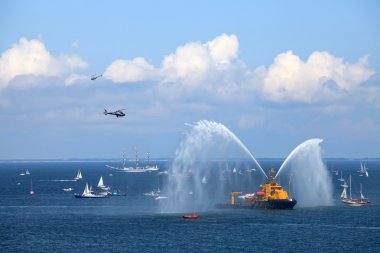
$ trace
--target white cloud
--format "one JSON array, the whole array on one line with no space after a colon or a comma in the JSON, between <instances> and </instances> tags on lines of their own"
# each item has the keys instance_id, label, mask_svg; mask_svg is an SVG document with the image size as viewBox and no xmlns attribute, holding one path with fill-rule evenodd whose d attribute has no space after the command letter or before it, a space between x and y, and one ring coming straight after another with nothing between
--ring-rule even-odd
<instances>
[{"instance_id":1,"label":"white cloud","mask_svg":"<svg viewBox=\"0 0 380 253\"><path fill-rule=\"evenodd\" d=\"M263 91L266 98L275 102L280 102L293 101L310 103L323 100L327 100L335 98L342 92L349 92L365 81L369 79L374 72L367 67L367 57L363 57L355 64L346 63L340 58L335 57L327 52L320 52L316 51L311 54L306 62L302 61L297 55L294 55L292 50L278 55L275 59L274 62L268 69L263 79Z\"/></svg>"},{"instance_id":2,"label":"white cloud","mask_svg":"<svg viewBox=\"0 0 380 253\"><path fill-rule=\"evenodd\" d=\"M25 38L21 38L18 43L13 45L10 49L2 53L0 60L0 89L4 89L10 85L12 80L18 76L29 75L41 77L55 77L63 75L79 69L83 69L87 67L87 63L79 57L74 55L62 55L59 57L53 57L40 40L29 40Z\"/></svg>"},{"instance_id":3,"label":"white cloud","mask_svg":"<svg viewBox=\"0 0 380 253\"><path fill-rule=\"evenodd\" d=\"M128 60L116 60L109 66L107 68L103 76L106 78L111 80L116 83L123 83L136 82L154 79L156 75L156 71L154 67L147 62L144 58L138 57L130 61Z\"/></svg>"},{"instance_id":4,"label":"white cloud","mask_svg":"<svg viewBox=\"0 0 380 253\"><path fill-rule=\"evenodd\" d=\"M207 43L208 49L209 47L210 54L215 63L220 64L228 64L234 59L237 57L238 49L239 47L238 38L234 35L229 36L225 34L222 34L211 41Z\"/></svg>"},{"instance_id":5,"label":"white cloud","mask_svg":"<svg viewBox=\"0 0 380 253\"><path fill-rule=\"evenodd\" d=\"M211 62L212 60L209 52L205 46L198 43L189 43L185 45L177 48L175 53L169 55L165 57L163 61L161 70L163 81L164 83L169 82L175 82L180 81L188 85L196 85L200 83L200 82L209 71L211 67Z\"/></svg>"},{"instance_id":6,"label":"white cloud","mask_svg":"<svg viewBox=\"0 0 380 253\"><path fill-rule=\"evenodd\" d=\"M160 67L156 68L148 63L144 58L140 57L130 60L125 60L121 59L113 61L107 68L103 76L117 83L124 83L139 82L149 80L156 80L162 84L169 83L181 86L185 85L190 88L202 85L210 85L209 81L215 77L222 75L230 70L230 65L233 59L237 58L238 49L239 45L237 37L233 35L222 34L213 40L203 44L199 42L191 42L178 47L175 52L164 57Z\"/></svg>"}]
</instances>

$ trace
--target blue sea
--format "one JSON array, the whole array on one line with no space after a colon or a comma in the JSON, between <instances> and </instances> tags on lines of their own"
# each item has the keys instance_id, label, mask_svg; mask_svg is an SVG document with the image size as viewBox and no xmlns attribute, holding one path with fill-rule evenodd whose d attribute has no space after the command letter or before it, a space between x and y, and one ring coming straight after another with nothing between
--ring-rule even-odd
<instances>
[{"instance_id":1,"label":"blue sea","mask_svg":"<svg viewBox=\"0 0 380 253\"><path fill-rule=\"evenodd\" d=\"M359 177L357 170L360 165L361 160L333 159L326 159L325 163L330 170L341 170L346 177L350 173L357 185L352 189L357 191L359 181L363 186L363 191L372 204L361 207L353 207L342 204L339 199L341 191L339 176L331 172L334 189L334 205L325 207L303 207L296 206L294 210L218 209L201 212L199 220L184 220L181 213L161 213L158 199L142 195L166 183L165 176L157 177L157 172L147 173L120 173L109 170L105 165L119 165L116 161L0 161L0 252L260 252L380 252L380 160L363 160L369 172L369 177ZM95 187L102 175L106 184L127 194L103 199L76 199L73 194L83 192L86 181ZM282 160L258 159L265 169L272 164L279 165ZM162 172L170 168L171 161L155 161ZM83 180L73 181L78 169L83 173ZM19 176L26 169L30 171L31 175ZM31 180L35 195L29 195ZM74 188L73 192L64 192L63 188Z\"/></svg>"}]
</instances>

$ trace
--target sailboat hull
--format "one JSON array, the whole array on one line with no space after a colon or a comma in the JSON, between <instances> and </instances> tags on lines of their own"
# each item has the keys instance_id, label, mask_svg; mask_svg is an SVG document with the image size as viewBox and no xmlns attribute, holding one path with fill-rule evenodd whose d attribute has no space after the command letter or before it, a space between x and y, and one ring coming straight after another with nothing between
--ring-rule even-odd
<instances>
[{"instance_id":1,"label":"sailboat hull","mask_svg":"<svg viewBox=\"0 0 380 253\"><path fill-rule=\"evenodd\" d=\"M108 196L106 195L88 195L74 194L75 198L105 198Z\"/></svg>"}]
</instances>

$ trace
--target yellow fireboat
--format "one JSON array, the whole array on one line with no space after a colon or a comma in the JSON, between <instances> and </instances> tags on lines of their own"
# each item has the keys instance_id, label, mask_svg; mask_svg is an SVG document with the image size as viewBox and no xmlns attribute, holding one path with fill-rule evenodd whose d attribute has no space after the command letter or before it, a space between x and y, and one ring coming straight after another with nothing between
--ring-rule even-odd
<instances>
[{"instance_id":1,"label":"yellow fireboat","mask_svg":"<svg viewBox=\"0 0 380 253\"><path fill-rule=\"evenodd\" d=\"M231 203L227 205L227 206L240 208L245 207L273 209L293 209L297 202L294 198L290 198L287 192L282 187L279 183L275 181L274 176L274 170L272 167L269 173L269 177L268 181L264 184L259 186L262 188L254 194L247 194L243 196L244 201L235 201L235 196L243 195L243 192L231 192ZM218 205L218 207L227 207L224 205Z\"/></svg>"}]
</instances>

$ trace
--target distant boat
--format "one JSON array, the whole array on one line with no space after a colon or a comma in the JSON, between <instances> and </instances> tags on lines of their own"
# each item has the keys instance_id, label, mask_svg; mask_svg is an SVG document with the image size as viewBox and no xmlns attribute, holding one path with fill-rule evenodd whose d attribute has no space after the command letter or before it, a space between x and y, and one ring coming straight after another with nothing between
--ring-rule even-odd
<instances>
[{"instance_id":1,"label":"distant boat","mask_svg":"<svg viewBox=\"0 0 380 253\"><path fill-rule=\"evenodd\" d=\"M77 181L82 179L82 175L80 170L79 169L75 178L74 176L74 180L76 180Z\"/></svg>"},{"instance_id":2,"label":"distant boat","mask_svg":"<svg viewBox=\"0 0 380 253\"><path fill-rule=\"evenodd\" d=\"M157 171L160 169L156 166L146 165L145 167L139 166L139 160L137 151L136 150L135 159L135 166L127 167L125 164L126 159L125 158L125 154L123 151L122 167L116 167L108 165L105 166L107 167L114 170L119 172L136 173L140 173Z\"/></svg>"},{"instance_id":3,"label":"distant boat","mask_svg":"<svg viewBox=\"0 0 380 253\"><path fill-rule=\"evenodd\" d=\"M337 180L344 182L345 181L342 174L342 169L341 172L341 177Z\"/></svg>"},{"instance_id":4,"label":"distant boat","mask_svg":"<svg viewBox=\"0 0 380 253\"><path fill-rule=\"evenodd\" d=\"M154 190L150 192L146 193L143 194L146 196L159 197L160 195L160 190L159 189L156 191Z\"/></svg>"},{"instance_id":5,"label":"distant boat","mask_svg":"<svg viewBox=\"0 0 380 253\"><path fill-rule=\"evenodd\" d=\"M342 202L345 204L353 206L363 206L368 204L369 202L367 198L366 199L362 193L362 188L360 191L361 198L359 199L352 199L351 190L351 176L350 174L349 181L349 190L350 188L349 194L349 198L347 198L347 194L345 190L346 189L345 187L341 195L342 199Z\"/></svg>"},{"instance_id":6,"label":"distant boat","mask_svg":"<svg viewBox=\"0 0 380 253\"><path fill-rule=\"evenodd\" d=\"M27 169L25 173L25 175L30 175L30 173L28 169Z\"/></svg>"},{"instance_id":7,"label":"distant boat","mask_svg":"<svg viewBox=\"0 0 380 253\"><path fill-rule=\"evenodd\" d=\"M151 192L145 193L144 194L145 196L158 197L159 197L161 192L159 187L160 185L159 179L159 175L157 175L157 190L152 190Z\"/></svg>"},{"instance_id":8,"label":"distant boat","mask_svg":"<svg viewBox=\"0 0 380 253\"><path fill-rule=\"evenodd\" d=\"M31 186L29 194L32 195L36 192L33 191L32 183L32 179L31 181Z\"/></svg>"},{"instance_id":9,"label":"distant boat","mask_svg":"<svg viewBox=\"0 0 380 253\"><path fill-rule=\"evenodd\" d=\"M18 175L23 176L25 176L26 175L24 171L23 171Z\"/></svg>"},{"instance_id":10,"label":"distant boat","mask_svg":"<svg viewBox=\"0 0 380 253\"><path fill-rule=\"evenodd\" d=\"M63 191L68 192L69 192L73 190L74 190L74 189L70 187L71 188L63 188Z\"/></svg>"},{"instance_id":11,"label":"distant boat","mask_svg":"<svg viewBox=\"0 0 380 253\"><path fill-rule=\"evenodd\" d=\"M199 215L197 214L193 214L191 215L183 215L182 218L187 219L199 219Z\"/></svg>"},{"instance_id":12,"label":"distant boat","mask_svg":"<svg viewBox=\"0 0 380 253\"><path fill-rule=\"evenodd\" d=\"M202 184L207 184L207 180L205 176L203 176L202 180Z\"/></svg>"},{"instance_id":13,"label":"distant boat","mask_svg":"<svg viewBox=\"0 0 380 253\"><path fill-rule=\"evenodd\" d=\"M359 176L364 176L364 174L367 178L368 176L368 169L365 165L365 163L363 167L363 165L361 162L361 166L359 170L358 171L359 175L360 174Z\"/></svg>"},{"instance_id":14,"label":"distant boat","mask_svg":"<svg viewBox=\"0 0 380 253\"><path fill-rule=\"evenodd\" d=\"M88 186L88 184L87 182L84 190L82 194L74 194L75 198L104 198L108 196L106 195L98 194L91 191Z\"/></svg>"},{"instance_id":15,"label":"distant boat","mask_svg":"<svg viewBox=\"0 0 380 253\"><path fill-rule=\"evenodd\" d=\"M97 187L102 189L102 190L106 191L110 190L110 187L104 185L104 184L102 176L101 176L98 183Z\"/></svg>"}]
</instances>

